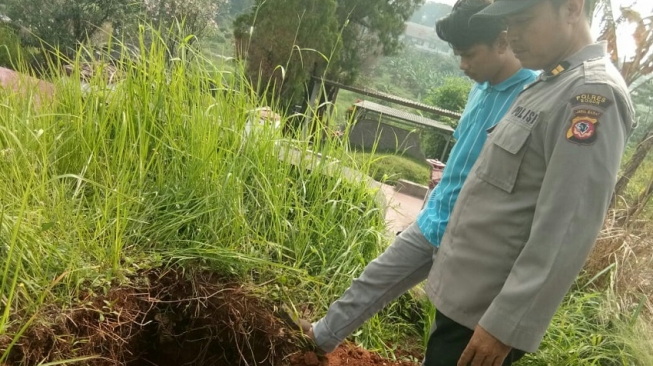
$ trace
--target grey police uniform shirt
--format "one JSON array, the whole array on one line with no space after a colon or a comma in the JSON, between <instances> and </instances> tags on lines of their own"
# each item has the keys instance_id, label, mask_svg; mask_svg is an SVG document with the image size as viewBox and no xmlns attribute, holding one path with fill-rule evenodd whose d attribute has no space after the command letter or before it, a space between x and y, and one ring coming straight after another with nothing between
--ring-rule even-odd
<instances>
[{"instance_id":1,"label":"grey police uniform shirt","mask_svg":"<svg viewBox=\"0 0 653 366\"><path fill-rule=\"evenodd\" d=\"M505 344L527 352L536 351L556 310L582 268L600 232L613 192L623 152L634 124L634 108L624 81L607 56L605 42L587 46L551 72L545 73L522 91L509 111L489 134L488 139L460 194L427 281L426 292L438 310L455 321L471 329L479 325Z\"/></svg>"}]
</instances>

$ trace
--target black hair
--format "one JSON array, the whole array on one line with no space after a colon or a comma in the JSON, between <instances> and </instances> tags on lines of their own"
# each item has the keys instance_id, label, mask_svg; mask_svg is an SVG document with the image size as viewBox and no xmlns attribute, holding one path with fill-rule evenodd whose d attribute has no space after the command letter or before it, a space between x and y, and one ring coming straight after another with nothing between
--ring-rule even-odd
<instances>
[{"instance_id":1,"label":"black hair","mask_svg":"<svg viewBox=\"0 0 653 366\"><path fill-rule=\"evenodd\" d=\"M439 19L436 23L436 33L442 40L450 44L453 49L460 50L466 50L478 44L484 44L491 45L502 32L508 29L500 18L484 18L476 20L470 24L471 17L488 6L490 2L486 0L459 0L454 6L452 12L444 18Z\"/></svg>"}]
</instances>

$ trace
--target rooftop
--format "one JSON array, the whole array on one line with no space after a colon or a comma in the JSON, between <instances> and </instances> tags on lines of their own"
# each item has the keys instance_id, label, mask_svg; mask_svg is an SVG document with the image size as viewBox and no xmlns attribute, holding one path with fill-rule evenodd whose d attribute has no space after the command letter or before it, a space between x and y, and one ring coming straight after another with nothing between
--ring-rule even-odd
<instances>
[{"instance_id":1,"label":"rooftop","mask_svg":"<svg viewBox=\"0 0 653 366\"><path fill-rule=\"evenodd\" d=\"M326 85L345 90L361 95L397 104L414 109L435 114L446 117L457 119L461 119L461 114L459 113L436 107L412 100L366 88L363 88L347 85L329 80L324 79L317 77L313 77L314 80L319 81Z\"/></svg>"},{"instance_id":2,"label":"rooftop","mask_svg":"<svg viewBox=\"0 0 653 366\"><path fill-rule=\"evenodd\" d=\"M406 35L412 37L430 41L442 42L435 31L435 27L430 27L415 23L407 22L406 25L406 29L404 33Z\"/></svg>"},{"instance_id":3,"label":"rooftop","mask_svg":"<svg viewBox=\"0 0 653 366\"><path fill-rule=\"evenodd\" d=\"M408 112L385 106L375 103L367 101L361 101L353 104L359 109L376 113L403 121L412 123L423 126L435 128L446 134L453 134L454 130L452 127L442 123L419 115L408 113Z\"/></svg>"}]
</instances>

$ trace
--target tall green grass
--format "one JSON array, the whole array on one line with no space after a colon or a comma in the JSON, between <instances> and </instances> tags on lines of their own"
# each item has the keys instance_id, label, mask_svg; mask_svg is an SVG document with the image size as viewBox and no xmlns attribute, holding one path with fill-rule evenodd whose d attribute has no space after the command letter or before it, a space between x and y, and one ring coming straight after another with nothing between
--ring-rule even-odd
<instances>
[{"instance_id":1,"label":"tall green grass","mask_svg":"<svg viewBox=\"0 0 653 366\"><path fill-rule=\"evenodd\" d=\"M584 366L605 365L644 366L653 364L653 328L647 319L641 318L637 312L631 313L614 306L617 302L612 291L598 292L584 290L579 288L569 294L554 317L538 353L528 356L517 364L521 366L539 366L572 365Z\"/></svg>"},{"instance_id":2,"label":"tall green grass","mask_svg":"<svg viewBox=\"0 0 653 366\"><path fill-rule=\"evenodd\" d=\"M260 285L268 297L320 312L341 293L369 261L379 254L385 241L383 206L374 188L334 160L348 158L339 146L283 137L279 130L263 125L246 135L247 111L265 105L276 106L274 101L259 100L240 72L227 72L219 65L209 65L182 42L179 53L168 59L164 42L154 36L151 44L142 43L139 60L121 59L119 82L109 86L99 73L90 83L91 93L83 92L76 81L55 75L52 80L57 86L55 103L37 106L23 95L3 91L0 99L0 231L3 317L0 321L0 333L15 337L21 324L38 312L43 303L69 304L82 291L100 291L112 284L124 283L140 269L171 263L205 267L231 273ZM333 159L322 159L310 151L320 151ZM76 63L88 56L82 51ZM214 93L206 88L212 82Z\"/></svg>"}]
</instances>

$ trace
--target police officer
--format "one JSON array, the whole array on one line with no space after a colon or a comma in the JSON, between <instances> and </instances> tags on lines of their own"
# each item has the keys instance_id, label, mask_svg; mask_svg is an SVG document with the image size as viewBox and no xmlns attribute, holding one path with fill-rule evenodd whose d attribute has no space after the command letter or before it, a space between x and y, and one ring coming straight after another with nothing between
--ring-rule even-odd
<instances>
[{"instance_id":1,"label":"police officer","mask_svg":"<svg viewBox=\"0 0 653 366\"><path fill-rule=\"evenodd\" d=\"M584 0L497 0L472 18L472 22L480 19L503 18L508 27L508 37L511 47L525 68L545 70L536 81L525 88L502 120L490 130L486 144L463 187L430 272L426 289L438 312L427 350L425 365L491 366L508 365L527 352L536 352L554 313L582 268L599 233L608 208L625 146L634 124L634 110L625 82L608 58L605 43L594 43L590 32L588 7Z\"/></svg>"},{"instance_id":2,"label":"police officer","mask_svg":"<svg viewBox=\"0 0 653 366\"><path fill-rule=\"evenodd\" d=\"M458 0L451 13L437 22L436 31L439 37L450 45L456 55L460 57L460 67L475 83L470 93L464 112L454 135L457 141L451 153L441 179L415 223L401 233L384 253L367 265L359 277L353 280L350 287L330 306L326 315L313 324L307 321L300 321L303 330L308 337L313 339L322 352L331 352L347 337L371 317L392 301L426 279L432 267L433 260L451 213L464 182L481 151L487 136L486 129L498 123L508 110L521 90L536 79L537 74L531 70L523 69L508 44L505 24L499 19L487 19L470 25L471 17L489 5L488 0Z\"/></svg>"}]
</instances>

